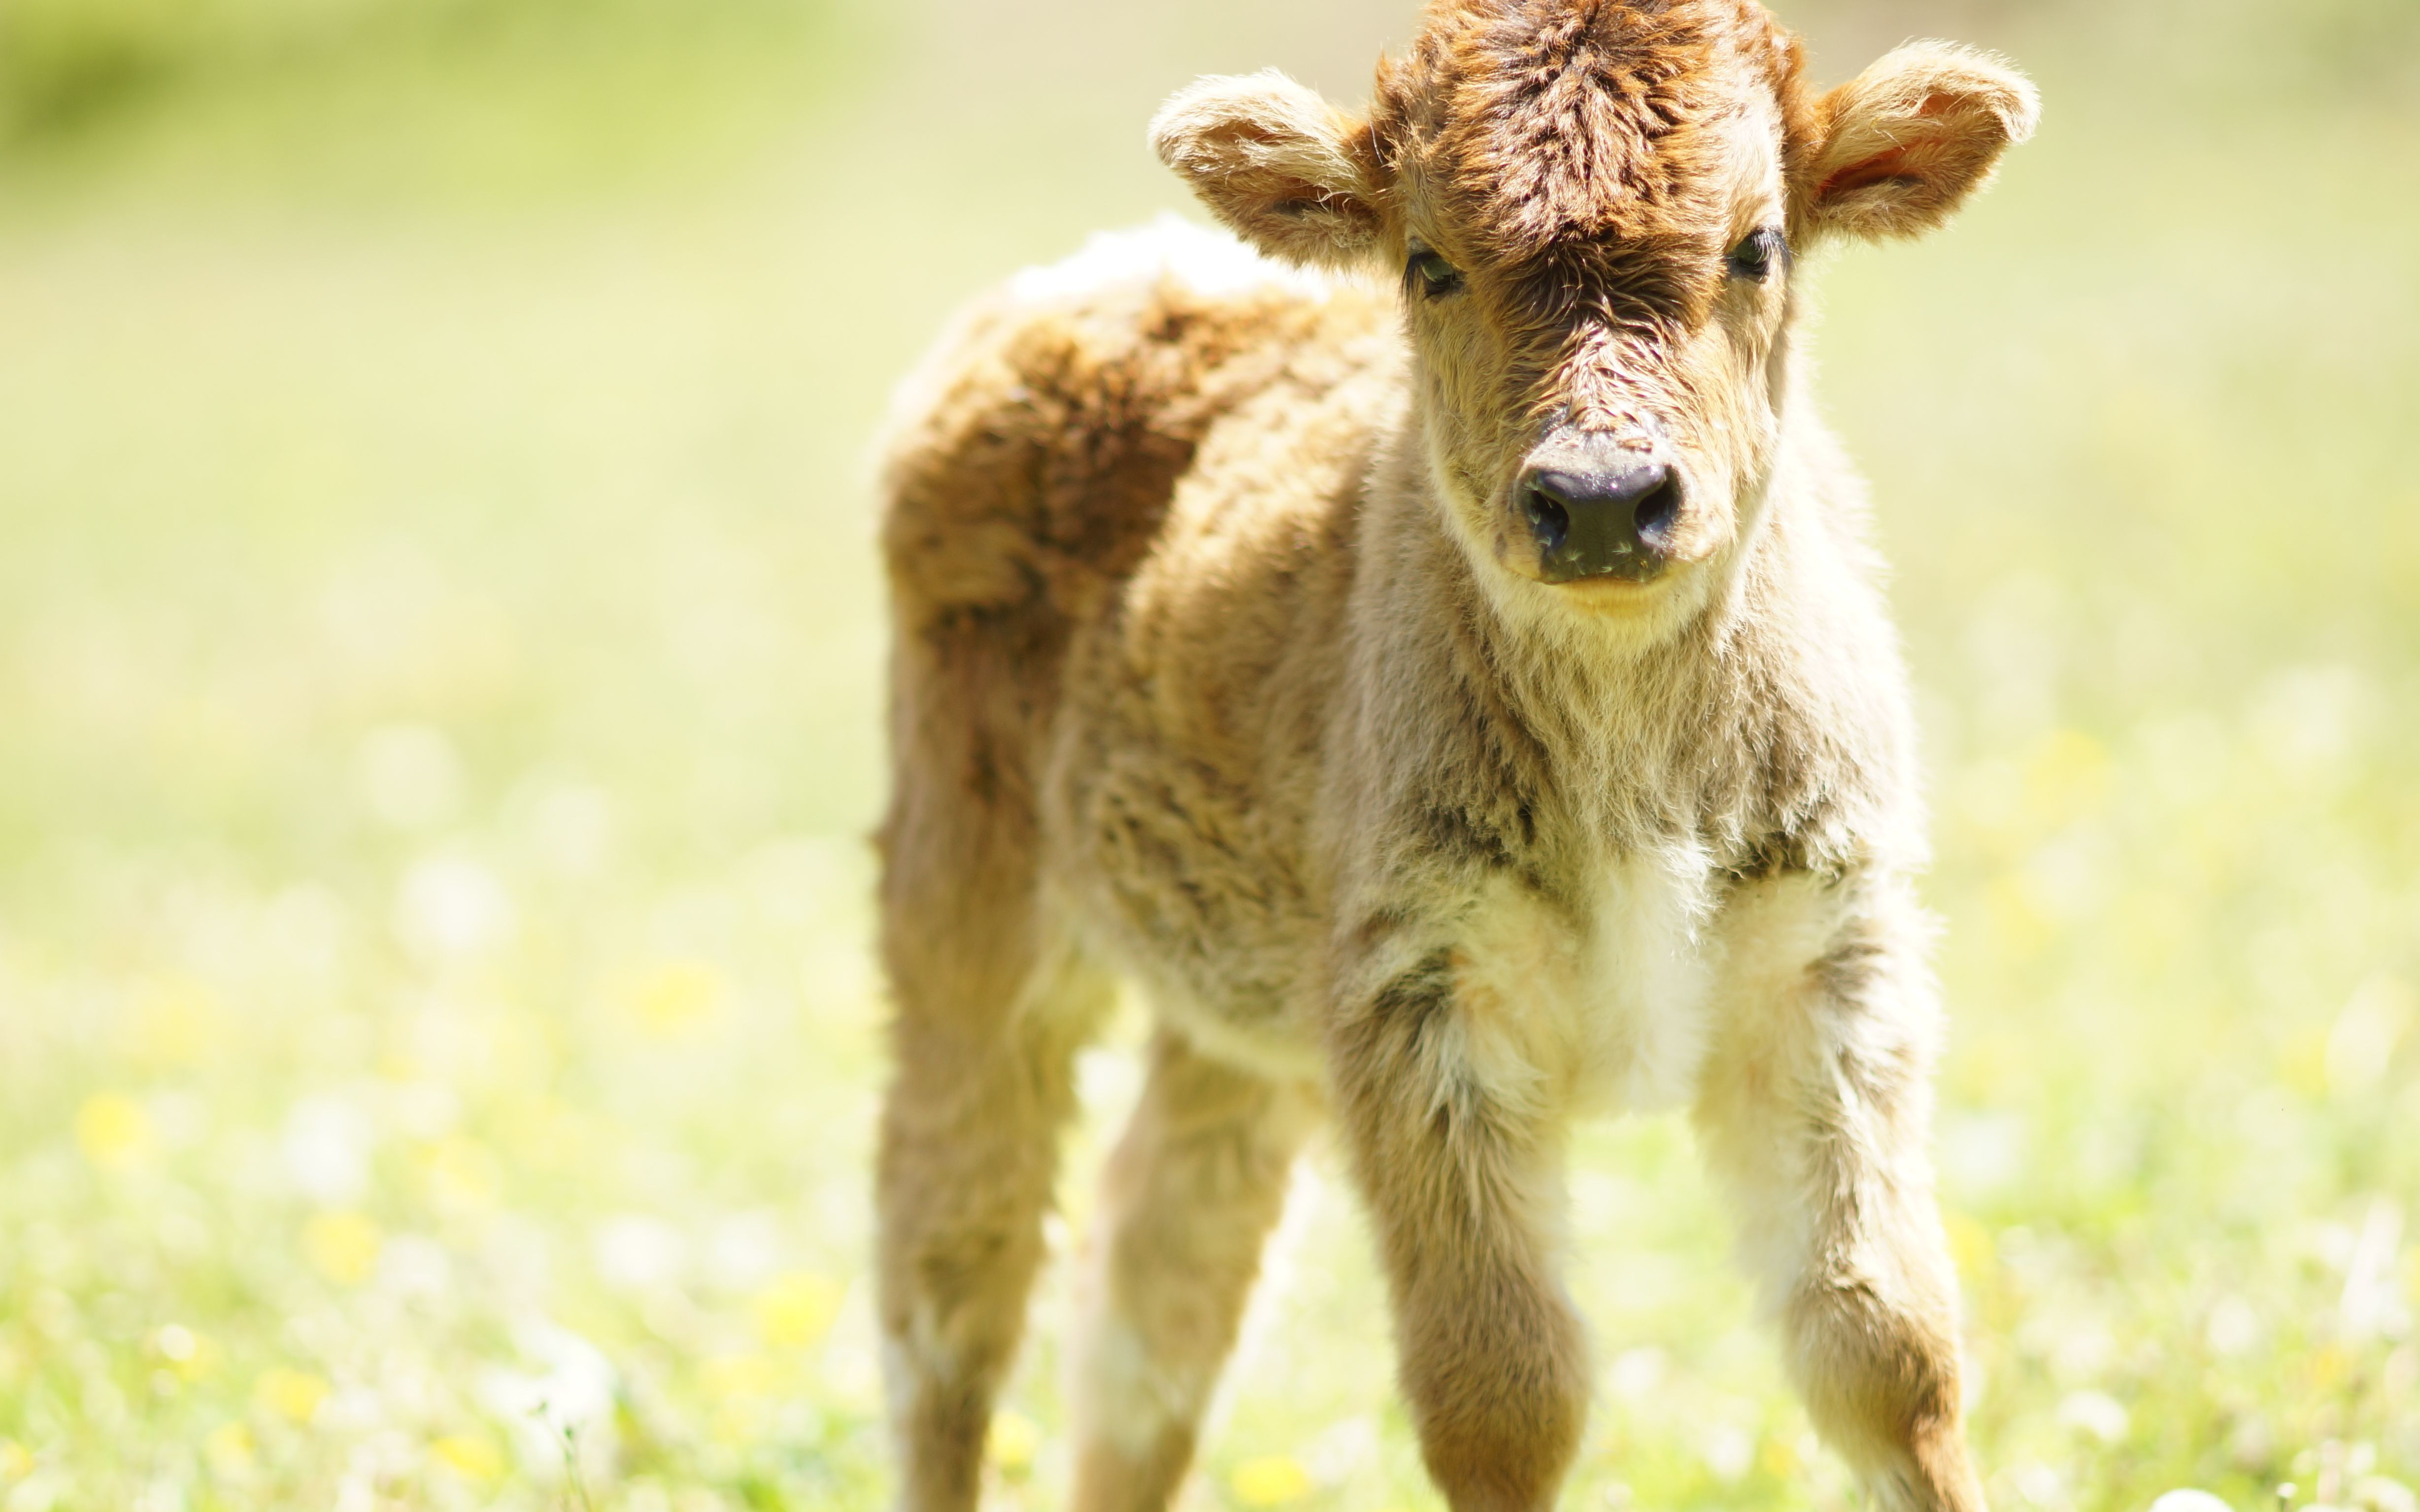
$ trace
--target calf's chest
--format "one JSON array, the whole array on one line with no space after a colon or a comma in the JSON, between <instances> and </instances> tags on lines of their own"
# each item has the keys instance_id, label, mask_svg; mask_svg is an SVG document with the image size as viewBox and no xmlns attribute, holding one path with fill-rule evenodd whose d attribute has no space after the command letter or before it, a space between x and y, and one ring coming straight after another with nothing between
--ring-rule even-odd
<instances>
[{"instance_id":1,"label":"calf's chest","mask_svg":"<svg viewBox=\"0 0 2420 1512\"><path fill-rule=\"evenodd\" d=\"M1712 1052L1754 1055L1801 1041L1815 1021L1807 1017L1822 993L1823 964L1854 919L1855 900L1833 882L1804 871L1738 881L1683 856L1634 855L1607 860L1593 872L1576 907L1553 903L1509 883L1489 888L1453 952L1461 1071L1512 1106L1577 1114L1657 1111L1695 1101Z\"/></svg>"},{"instance_id":2,"label":"calf's chest","mask_svg":"<svg viewBox=\"0 0 2420 1512\"><path fill-rule=\"evenodd\" d=\"M1570 900L1550 899L1508 879L1491 883L1466 917L1467 922L1450 953L1466 1072L1511 1105L1584 1113L1650 1111L1683 1105L1692 1098L1735 964L1712 872L1694 856L1634 853L1603 858Z\"/></svg>"}]
</instances>

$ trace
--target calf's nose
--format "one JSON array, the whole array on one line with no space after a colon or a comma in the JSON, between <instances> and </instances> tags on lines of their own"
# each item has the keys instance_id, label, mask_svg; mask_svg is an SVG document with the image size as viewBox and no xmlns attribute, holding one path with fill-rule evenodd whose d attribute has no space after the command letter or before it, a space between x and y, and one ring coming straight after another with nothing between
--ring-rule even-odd
<instances>
[{"instance_id":1,"label":"calf's nose","mask_svg":"<svg viewBox=\"0 0 2420 1512\"><path fill-rule=\"evenodd\" d=\"M1600 464L1532 467L1520 478L1520 501L1541 553L1542 575L1549 583L1609 576L1641 582L1658 576L1669 560L1681 502L1679 483L1669 464L1647 455L1627 455Z\"/></svg>"}]
</instances>

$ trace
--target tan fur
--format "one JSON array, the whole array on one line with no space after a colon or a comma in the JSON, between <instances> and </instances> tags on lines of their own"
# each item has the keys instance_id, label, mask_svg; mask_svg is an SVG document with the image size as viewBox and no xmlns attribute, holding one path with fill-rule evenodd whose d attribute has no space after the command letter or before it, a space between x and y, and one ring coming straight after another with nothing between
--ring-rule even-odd
<instances>
[{"instance_id":1,"label":"tan fur","mask_svg":"<svg viewBox=\"0 0 2420 1512\"><path fill-rule=\"evenodd\" d=\"M1575 1449L1587 1404L1587 1349L1559 1281L1564 1131L1583 1113L1690 1105L1818 1425L1891 1508L1980 1508L1960 1434L1955 1304L1923 1155L1934 1008L1911 880L1924 856L1902 670L1876 593L1856 482L1800 393L1790 271L1748 276L1729 253L1761 226L1793 238L1907 233L1946 216L2032 122L2031 89L1999 64L1933 43L1904 50L1827 97L1804 92L1795 41L1746 0L1440 0L1358 119L1274 74L1198 83L1154 122L1154 143L1228 225L1296 268L1400 270L1421 249L1451 263L1452 285L1304 273L1181 228L1109 239L1064 267L1022 276L964 318L905 393L888 471L896 792L884 829L883 943L899 1009L879 1172L882 1306L908 1509L971 1507L993 1397L1016 1345L1078 1050L1121 973L1141 983L1161 1017L1145 1096L1110 1167L1077 1375L1078 1507L1163 1507L1179 1483L1303 1135L1331 1118L1366 1200L1394 1302L1401 1376L1433 1475L1456 1509L1547 1506ZM1661 450L1686 481L1671 570L1649 581L1545 583L1510 502L1526 459L1578 443Z\"/></svg>"}]
</instances>

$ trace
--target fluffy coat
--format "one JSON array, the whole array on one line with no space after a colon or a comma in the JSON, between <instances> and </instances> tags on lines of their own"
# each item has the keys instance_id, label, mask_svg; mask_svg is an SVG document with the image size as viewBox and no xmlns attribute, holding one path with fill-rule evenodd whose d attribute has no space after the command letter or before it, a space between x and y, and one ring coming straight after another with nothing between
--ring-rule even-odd
<instances>
[{"instance_id":1,"label":"fluffy coat","mask_svg":"<svg viewBox=\"0 0 2420 1512\"><path fill-rule=\"evenodd\" d=\"M1904 674L1875 584L1856 481L1802 394L1792 271L1747 250L1923 230L1953 210L2033 122L2031 88L1997 61L1936 43L1904 48L1828 95L1804 86L1796 41L1750 0L1439 0L1357 116L1274 74L1201 81L1154 121L1155 147L1249 248L1174 225L1102 240L1069 265L1022 275L963 316L903 394L889 455L884 547L892 588L894 798L883 829L883 948L898 1005L878 1174L881 1307L906 1509L970 1508L994 1396L1016 1350L1080 1049L1122 975L1141 984L1159 1016L1143 1098L1110 1164L1076 1377L1079 1509L1163 1507L1179 1485L1303 1138L1332 1121L1367 1204L1393 1301L1401 1377L1433 1476L1457 1511L1548 1506L1577 1444L1588 1395L1584 1340L1559 1277L1564 1131L1585 1113L1686 1105L1728 1189L1816 1424L1890 1508L1980 1508L1961 1433L1954 1292L1923 1152L1935 1008L1912 880L1925 855ZM1668 459L1680 492L1668 567L1650 581L1547 582L1521 514L1525 478L1575 448Z\"/></svg>"}]
</instances>

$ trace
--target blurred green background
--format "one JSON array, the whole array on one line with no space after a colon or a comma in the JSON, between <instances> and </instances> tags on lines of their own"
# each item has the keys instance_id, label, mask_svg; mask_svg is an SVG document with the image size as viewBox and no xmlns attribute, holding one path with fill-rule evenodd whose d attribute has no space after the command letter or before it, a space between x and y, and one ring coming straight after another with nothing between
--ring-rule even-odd
<instances>
[{"instance_id":1,"label":"blurred green background","mask_svg":"<svg viewBox=\"0 0 2420 1512\"><path fill-rule=\"evenodd\" d=\"M957 301L1009 270L1180 202L1140 139L1155 102L1195 73L1280 65L1347 100L1412 23L1409 0L0 0L0 1508L876 1508L886 1487L864 1258L867 1137L881 1074L862 839L880 802L880 609L864 452L889 387ZM2404 0L1807 0L1785 8L1835 80L1910 34L2004 48L2043 84L2047 123L1960 225L1922 245L1845 253L1823 268L1822 394L1871 478L1930 735L1951 1033L1938 1145L1974 1342L1976 1440L2001 1509L2133 1509L2188 1485L2231 1503L2412 1512L2420 1473L2420 8ZM1843 1507L1854 1498L1788 1396L1678 1123L1594 1130L1576 1180L1577 1289L1597 1323L1603 1384L1571 1507ZM1326 1153L1310 1165L1191 1504L1371 1512L1435 1507L1388 1384L1383 1311L1352 1207ZM992 1453L1000 1507L1057 1506L1067 1477L1053 1356L1066 1289L1057 1275ZM1091 1057L1058 1245L1081 1233L1093 1162L1135 1079L1116 1048Z\"/></svg>"}]
</instances>

